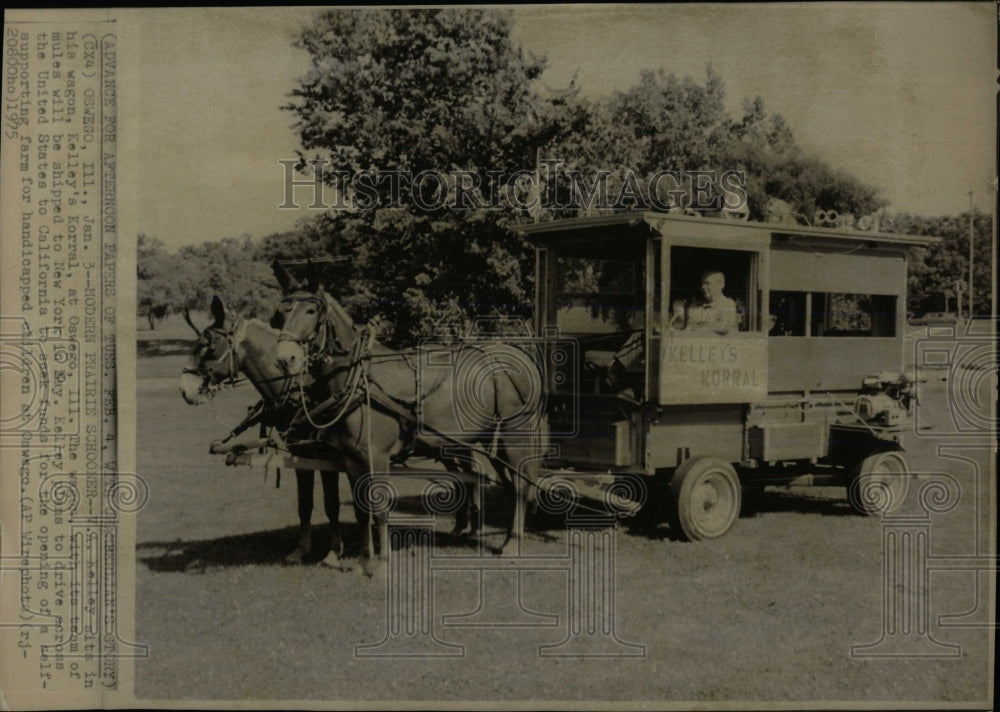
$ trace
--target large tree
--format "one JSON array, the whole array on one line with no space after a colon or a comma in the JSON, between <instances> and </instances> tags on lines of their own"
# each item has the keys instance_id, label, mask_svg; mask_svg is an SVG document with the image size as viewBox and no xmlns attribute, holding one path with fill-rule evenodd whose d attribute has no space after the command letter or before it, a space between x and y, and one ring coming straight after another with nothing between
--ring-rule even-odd
<instances>
[{"instance_id":1,"label":"large tree","mask_svg":"<svg viewBox=\"0 0 1000 712\"><path fill-rule=\"evenodd\" d=\"M294 89L286 109L294 114L301 147L298 168L310 179L320 164L327 187L323 201L339 208L302 223L292 235L270 237L262 247L268 257L346 256L351 261L329 269L328 282L359 319L386 316L395 324L398 344L429 333L438 322L460 322L474 314L527 313L533 254L511 228L524 220L579 214L580 201L557 210L533 211L501 201L502 209L483 209L473 201L454 209L466 180L476 182L489 204L499 195L525 196L503 182L518 171L534 171L540 158L560 160L559 177L540 187L540 197L565 202L572 170L593 187L600 171L607 171L608 197L613 203L631 173L642 183L658 171L746 171L751 217L763 218L769 197L779 197L810 218L817 208L864 215L885 204L877 191L800 150L782 117L767 112L760 98L748 102L738 120L726 113L723 79L709 67L704 82L659 70L642 72L637 82L601 100L582 99L575 84L554 91L537 88L544 61L526 54L511 40L512 14L485 9L402 10L325 10L300 34L299 45L310 53L311 68ZM384 177L395 170L415 179L427 170L446 177L417 184ZM645 208L645 204L625 203L596 209ZM361 186L354 179L370 172Z\"/></svg>"},{"instance_id":2,"label":"large tree","mask_svg":"<svg viewBox=\"0 0 1000 712\"><path fill-rule=\"evenodd\" d=\"M744 102L742 115L735 119L725 110L725 85L709 64L703 84L688 76L682 79L663 70L641 72L638 82L586 107L587 118L580 129L545 151L565 159L569 170L577 170L594 177L599 169L608 171L608 194L613 204L629 171L637 177L640 188L649 187L649 177L661 171L693 172L710 171L720 178L727 171L743 171L751 219L764 219L769 198L778 198L791 204L794 211L811 218L818 208L863 216L886 205L877 189L805 152L796 144L792 131L781 115L768 112L760 96ZM677 184L668 179L658 185L662 192L646 198L649 205L655 197L667 203L666 191L684 189L689 201L697 179L691 176ZM721 195L718 185L709 185L709 195ZM629 208L626 203L614 207Z\"/></svg>"},{"instance_id":3,"label":"large tree","mask_svg":"<svg viewBox=\"0 0 1000 712\"><path fill-rule=\"evenodd\" d=\"M394 340L399 344L429 333L437 322L463 320L476 313L526 313L532 254L507 226L516 216L504 211L484 209L472 202L454 209L456 201L441 201L440 191L456 191L458 170L485 181L479 190L486 200L500 192L502 180L489 181L488 171L506 174L535 167L536 151L556 130L554 116L533 84L545 65L542 59L525 55L511 39L511 13L476 9L437 9L433 10L325 11L301 34L300 45L311 54L312 68L301 80L287 109L294 113L301 142L300 167L311 176L310 159L322 159L328 184L337 188L336 170L353 177L364 171L400 171L413 178L428 170L447 176L444 184L429 178L417 194L405 179L394 186L390 180L371 187L378 200L361 210L336 212L305 227L328 235L318 241L353 257L352 268L335 288L359 317L386 316L395 324Z\"/></svg>"}]
</instances>

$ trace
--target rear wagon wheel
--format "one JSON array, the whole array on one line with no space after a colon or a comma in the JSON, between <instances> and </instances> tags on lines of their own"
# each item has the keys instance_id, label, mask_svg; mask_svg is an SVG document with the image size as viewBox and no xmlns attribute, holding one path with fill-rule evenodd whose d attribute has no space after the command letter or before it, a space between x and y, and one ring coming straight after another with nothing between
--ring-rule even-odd
<instances>
[{"instance_id":1,"label":"rear wagon wheel","mask_svg":"<svg viewBox=\"0 0 1000 712\"><path fill-rule=\"evenodd\" d=\"M739 516L741 501L741 487L739 479L732 465L715 457L696 457L686 461L677 469L670 481L669 486L672 500L669 513L671 526L689 540L694 541L718 538L727 533Z\"/></svg>"},{"instance_id":2,"label":"rear wagon wheel","mask_svg":"<svg viewBox=\"0 0 1000 712\"><path fill-rule=\"evenodd\" d=\"M908 493L912 476L903 453L898 451L885 451L871 455L863 460L857 467L853 478L848 488L848 498L851 506L857 513L868 516L894 513L904 504Z\"/></svg>"}]
</instances>

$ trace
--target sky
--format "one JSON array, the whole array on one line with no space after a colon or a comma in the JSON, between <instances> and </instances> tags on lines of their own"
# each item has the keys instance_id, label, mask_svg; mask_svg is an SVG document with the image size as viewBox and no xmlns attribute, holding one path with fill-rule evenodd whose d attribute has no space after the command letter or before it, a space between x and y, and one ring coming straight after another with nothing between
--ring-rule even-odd
<instances>
[{"instance_id":1,"label":"sky","mask_svg":"<svg viewBox=\"0 0 1000 712\"><path fill-rule=\"evenodd\" d=\"M575 73L584 94L596 98L633 85L642 69L660 69L703 82L709 62L724 80L729 111L737 116L744 100L760 95L769 111L784 115L800 146L882 190L891 203L887 211L931 215L956 214L968 209L970 189L979 211L992 208L991 181L996 174L996 7L988 3L849 3L714 5L521 6L515 9L514 39L527 51L548 57L542 84L563 87ZM282 209L285 170L277 161L296 157L292 114L279 109L308 66L308 55L292 45L298 30L315 13L312 7L127 10L122 18L122 64L130 57L121 90L140 157L132 171L137 228L173 247L247 233L257 237L289 228L311 211Z\"/></svg>"}]
</instances>

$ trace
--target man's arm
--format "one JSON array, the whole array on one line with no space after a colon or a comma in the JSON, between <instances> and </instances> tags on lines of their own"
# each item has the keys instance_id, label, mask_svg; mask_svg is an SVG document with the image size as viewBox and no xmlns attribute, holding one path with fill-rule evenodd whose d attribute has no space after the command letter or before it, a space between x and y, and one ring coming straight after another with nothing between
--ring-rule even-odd
<instances>
[{"instance_id":1,"label":"man's arm","mask_svg":"<svg viewBox=\"0 0 1000 712\"><path fill-rule=\"evenodd\" d=\"M738 330L739 318L735 302L730 299L726 298L713 310L714 314L712 329L716 334L723 335L727 334L730 330Z\"/></svg>"}]
</instances>

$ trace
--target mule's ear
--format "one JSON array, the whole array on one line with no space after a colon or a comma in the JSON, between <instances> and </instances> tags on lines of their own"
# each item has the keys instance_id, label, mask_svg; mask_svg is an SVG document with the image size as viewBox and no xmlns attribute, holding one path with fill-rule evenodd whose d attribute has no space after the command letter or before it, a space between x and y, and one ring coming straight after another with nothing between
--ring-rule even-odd
<instances>
[{"instance_id":1,"label":"mule's ear","mask_svg":"<svg viewBox=\"0 0 1000 712\"><path fill-rule=\"evenodd\" d=\"M183 310L183 317L185 321L195 333L196 335L200 337L201 331L193 322L191 318L189 309L186 306Z\"/></svg>"},{"instance_id":2,"label":"mule's ear","mask_svg":"<svg viewBox=\"0 0 1000 712\"><path fill-rule=\"evenodd\" d=\"M211 313L215 320L213 326L215 328L221 328L224 326L227 316L225 307L222 301L218 295L214 295L211 306Z\"/></svg>"},{"instance_id":3,"label":"mule's ear","mask_svg":"<svg viewBox=\"0 0 1000 712\"><path fill-rule=\"evenodd\" d=\"M274 274L282 291L286 293L290 290L292 280L291 276L285 267L281 264L279 260L275 259L271 266Z\"/></svg>"},{"instance_id":4,"label":"mule's ear","mask_svg":"<svg viewBox=\"0 0 1000 712\"><path fill-rule=\"evenodd\" d=\"M320 287L318 273L315 265L311 260L307 260L305 269L306 285L307 290L312 293L318 293Z\"/></svg>"}]
</instances>

